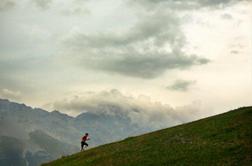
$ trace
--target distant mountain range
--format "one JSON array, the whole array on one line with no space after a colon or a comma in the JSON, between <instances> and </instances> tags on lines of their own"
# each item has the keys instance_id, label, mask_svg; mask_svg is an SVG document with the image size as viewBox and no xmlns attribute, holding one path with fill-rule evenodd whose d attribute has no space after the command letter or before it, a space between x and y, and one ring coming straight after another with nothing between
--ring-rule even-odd
<instances>
[{"instance_id":1,"label":"distant mountain range","mask_svg":"<svg viewBox=\"0 0 252 166\"><path fill-rule=\"evenodd\" d=\"M130 118L124 115L119 111L114 111L114 114L86 112L74 117L69 116L58 111L49 112L39 108L33 108L25 105L12 102L6 99L0 99L0 166L6 166L13 165L17 166L22 165L36 166L64 155L68 155L79 151L80 138L86 131L91 135L90 145L95 146L122 139L126 137L139 134L153 130L151 128L140 126L131 122Z\"/></svg>"}]
</instances>

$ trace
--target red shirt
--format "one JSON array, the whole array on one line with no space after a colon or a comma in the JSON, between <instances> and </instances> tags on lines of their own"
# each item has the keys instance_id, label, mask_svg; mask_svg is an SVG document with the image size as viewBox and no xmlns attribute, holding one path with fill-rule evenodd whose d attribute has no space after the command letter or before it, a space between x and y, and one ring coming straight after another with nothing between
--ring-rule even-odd
<instances>
[{"instance_id":1,"label":"red shirt","mask_svg":"<svg viewBox=\"0 0 252 166\"><path fill-rule=\"evenodd\" d=\"M86 135L82 137L82 141L84 142L88 140L88 136Z\"/></svg>"}]
</instances>

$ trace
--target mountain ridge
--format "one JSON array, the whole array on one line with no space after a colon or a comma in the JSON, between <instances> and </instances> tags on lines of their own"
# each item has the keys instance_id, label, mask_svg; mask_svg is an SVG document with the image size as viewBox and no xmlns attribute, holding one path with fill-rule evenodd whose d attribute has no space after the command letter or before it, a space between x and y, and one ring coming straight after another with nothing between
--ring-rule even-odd
<instances>
[{"instance_id":1,"label":"mountain ridge","mask_svg":"<svg viewBox=\"0 0 252 166\"><path fill-rule=\"evenodd\" d=\"M0 165L6 166L13 165L18 165L17 163L12 163L12 154L19 157L20 165L24 163L29 163L29 166L38 166L41 162L45 162L56 158L63 155L68 155L79 150L80 142L80 137L86 132L90 133L91 137L90 143L91 147L122 139L132 135L145 132L152 129L148 128L144 129L131 123L130 119L119 114L101 114L90 112L85 112L76 117L72 117L57 110L50 112L40 108L34 108L21 103L13 102L7 99L0 99L0 144L4 144L7 140L11 140L6 144L10 144L4 148L0 147L0 151L4 152L0 154ZM37 141L31 141L31 134L35 131L41 131L45 134L42 135L45 140L50 141L49 137L53 138L56 145L61 144L62 146L67 145L72 147L67 151L57 151L57 154L52 151L48 151L49 149L44 145L41 147L39 143L39 137L35 137ZM16 147L12 147L13 142L19 142L21 148L15 150L22 154L8 153L8 151L14 152ZM116 111L114 106L112 111ZM70 149L75 149L75 151L71 150Z\"/></svg>"}]
</instances>

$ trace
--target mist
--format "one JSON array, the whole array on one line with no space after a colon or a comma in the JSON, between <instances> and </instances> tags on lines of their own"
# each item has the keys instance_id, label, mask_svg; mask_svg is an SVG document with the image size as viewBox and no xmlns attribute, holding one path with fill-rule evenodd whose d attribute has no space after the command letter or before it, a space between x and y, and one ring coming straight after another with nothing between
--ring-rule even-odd
<instances>
[{"instance_id":1,"label":"mist","mask_svg":"<svg viewBox=\"0 0 252 166\"><path fill-rule=\"evenodd\" d=\"M70 96L69 98L58 101L50 104L52 108L56 109L68 114L77 116L82 113L87 112L95 114L100 115L122 116L130 119L131 123L135 124L139 126L146 127L154 129L159 129L175 125L180 124L194 120L210 115L211 111L206 111L206 108L199 102L195 102L191 104L179 107L173 107L167 104L163 104L159 102L152 101L149 97L144 96L134 97L130 96L126 96L116 89L113 89L109 91L93 92L87 92L80 95Z\"/></svg>"}]
</instances>

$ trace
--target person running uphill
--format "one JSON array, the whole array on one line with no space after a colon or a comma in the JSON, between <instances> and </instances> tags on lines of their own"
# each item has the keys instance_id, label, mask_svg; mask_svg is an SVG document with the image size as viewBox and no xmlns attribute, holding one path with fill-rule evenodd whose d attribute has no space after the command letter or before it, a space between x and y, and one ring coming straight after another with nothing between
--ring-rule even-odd
<instances>
[{"instance_id":1,"label":"person running uphill","mask_svg":"<svg viewBox=\"0 0 252 166\"><path fill-rule=\"evenodd\" d=\"M81 142L81 151L85 150L83 149L89 146L88 145L88 144L85 142L91 139L87 136L90 134L87 133L82 137ZM85 147L84 148L84 146L85 146Z\"/></svg>"}]
</instances>

